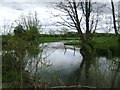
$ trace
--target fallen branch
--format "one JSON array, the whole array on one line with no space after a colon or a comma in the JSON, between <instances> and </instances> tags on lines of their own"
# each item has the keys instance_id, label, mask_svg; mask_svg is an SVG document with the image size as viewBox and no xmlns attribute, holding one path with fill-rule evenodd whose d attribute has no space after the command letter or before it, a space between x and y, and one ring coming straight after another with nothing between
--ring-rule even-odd
<instances>
[{"instance_id":1,"label":"fallen branch","mask_svg":"<svg viewBox=\"0 0 120 90\"><path fill-rule=\"evenodd\" d=\"M74 86L55 86L50 88L95 88L97 87L86 86L76 85Z\"/></svg>"}]
</instances>

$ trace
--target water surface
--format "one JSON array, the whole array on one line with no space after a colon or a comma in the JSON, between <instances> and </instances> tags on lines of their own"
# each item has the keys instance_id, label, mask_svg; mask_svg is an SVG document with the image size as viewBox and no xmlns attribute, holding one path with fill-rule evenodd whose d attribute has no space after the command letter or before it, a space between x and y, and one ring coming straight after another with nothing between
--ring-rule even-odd
<instances>
[{"instance_id":1,"label":"water surface","mask_svg":"<svg viewBox=\"0 0 120 90\"><path fill-rule=\"evenodd\" d=\"M110 87L120 88L119 84L120 82L120 67L119 69L120 64L118 62L118 58L115 58L109 59L105 57L97 57L93 59L95 60L84 61L82 56L80 53L80 49L73 46L65 45L64 46L63 42L56 42L52 43L48 43L42 44L41 43L40 48L43 48L43 51L39 53L39 55L30 59L28 65L27 69L33 73L37 72L37 77L38 75L39 79L47 83L47 82L51 82L49 84L50 86L69 85L82 85L95 87L99 87L112 88ZM30 63L31 61L32 63L32 64Z\"/></svg>"}]
</instances>

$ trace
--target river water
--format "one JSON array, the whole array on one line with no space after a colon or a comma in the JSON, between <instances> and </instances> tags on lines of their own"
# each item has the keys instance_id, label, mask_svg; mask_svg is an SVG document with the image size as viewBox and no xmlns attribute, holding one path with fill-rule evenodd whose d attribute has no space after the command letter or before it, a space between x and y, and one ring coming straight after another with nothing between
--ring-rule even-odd
<instances>
[{"instance_id":1,"label":"river water","mask_svg":"<svg viewBox=\"0 0 120 90\"><path fill-rule=\"evenodd\" d=\"M35 74L40 81L46 83L50 86L54 86L79 85L95 87L102 88L120 88L120 63L118 63L118 58L114 58L98 57L94 58L94 60L84 61L82 56L80 53L80 49L73 46L66 45L65 46L63 42L56 42L52 43L47 43L39 45L41 50L41 52L37 56L30 58L29 59L26 69L33 74Z\"/></svg>"}]
</instances>

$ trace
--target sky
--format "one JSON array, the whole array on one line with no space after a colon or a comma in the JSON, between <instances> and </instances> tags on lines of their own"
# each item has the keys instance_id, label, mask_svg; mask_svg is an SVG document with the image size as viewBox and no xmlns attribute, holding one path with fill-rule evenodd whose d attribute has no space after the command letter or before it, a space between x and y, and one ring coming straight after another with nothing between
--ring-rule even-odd
<instances>
[{"instance_id":1,"label":"sky","mask_svg":"<svg viewBox=\"0 0 120 90\"><path fill-rule=\"evenodd\" d=\"M6 25L10 23L16 21L14 20L19 20L21 17L21 15L26 16L28 16L29 13L33 13L33 15L36 11L38 15L38 17L40 21L43 26L51 24L51 21L49 20L52 16L50 13L50 9L46 6L48 5L44 3L30 2L31 3L25 2L3 2L5 3L0 3L0 12L1 10L0 18L0 22L1 20L0 25L3 26L5 24ZM56 11L54 10L54 12L58 12Z\"/></svg>"},{"instance_id":2,"label":"sky","mask_svg":"<svg viewBox=\"0 0 120 90\"><path fill-rule=\"evenodd\" d=\"M21 15L26 16L27 16L29 12L33 13L37 12L38 16L39 19L42 25L42 30L43 28L44 33L47 33L50 29L55 30L63 28L65 26L60 27L56 27L54 24L59 21L63 21L59 18L61 17L56 17L55 19L51 13L51 12L55 14L63 14L63 13L57 10L56 10L51 6L50 1L57 1L55 0L30 0L32 1L28 0L1 0L0 3L0 34L8 33L9 32L13 32L9 30L8 27L11 27L12 23L15 23L15 21L20 19L21 17ZM99 26L97 27L106 27L106 25L111 26L111 24L107 24L105 23L110 23L111 21L109 17L107 21L106 18L106 16L111 16L111 11L109 9L105 9L104 7L104 11L105 15L103 16L99 16L101 17L101 21L99 22ZM108 32L108 30L106 31L100 29L100 30L97 31L99 32ZM104 0L105 1L108 3L110 3L107 1L111 1L109 0ZM117 4L115 8L116 10L117 13ZM61 0L56 0L59 1L63 1ZM103 0L99 0L99 1L103 1ZM119 0L115 0L116 2ZM113 30L110 32L114 32Z\"/></svg>"}]
</instances>

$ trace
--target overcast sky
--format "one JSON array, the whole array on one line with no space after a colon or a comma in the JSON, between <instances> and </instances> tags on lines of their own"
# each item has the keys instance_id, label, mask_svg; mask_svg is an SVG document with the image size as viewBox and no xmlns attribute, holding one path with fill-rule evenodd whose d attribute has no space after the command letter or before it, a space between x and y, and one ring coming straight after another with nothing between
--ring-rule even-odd
<instances>
[{"instance_id":1,"label":"overcast sky","mask_svg":"<svg viewBox=\"0 0 120 90\"><path fill-rule=\"evenodd\" d=\"M61 19L59 18L51 18L53 17L50 13L51 11L56 14L58 13L62 13L61 14L63 13L54 9L50 6L49 0L44 0L44 2L40 0L30 0L32 1L26 0L3 0L1 1L0 2L0 28L1 26L0 34L4 33L4 32L6 33L10 30L6 29L5 30L7 31L3 31L3 30L2 26L5 25L9 25L16 20L19 20L21 15L28 15L29 11L30 12L34 13L36 11L38 15L39 19L41 22L41 24L45 27L43 27L45 32L46 32L50 29L58 30L57 29L57 27L53 26L50 25L54 23L54 22L61 21ZM106 21L105 18L107 17L103 16L105 17L102 16L101 18L103 19L99 24L99 28L100 26L104 27L106 26L105 22L106 23L110 20ZM111 12L109 10L105 9L106 16L110 16L111 14ZM116 10L117 12L117 4L115 8ZM109 0L105 0L103 1L107 1L109 3L108 1L111 1ZM98 32L103 32L99 30ZM53 1L57 1L55 0L50 0ZM119 0L114 0L117 1ZM60 0L56 0L58 1ZM111 32L113 32L112 30Z\"/></svg>"}]
</instances>

